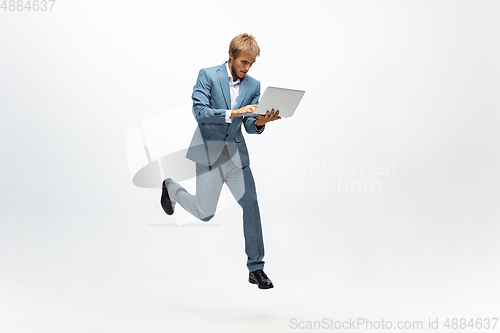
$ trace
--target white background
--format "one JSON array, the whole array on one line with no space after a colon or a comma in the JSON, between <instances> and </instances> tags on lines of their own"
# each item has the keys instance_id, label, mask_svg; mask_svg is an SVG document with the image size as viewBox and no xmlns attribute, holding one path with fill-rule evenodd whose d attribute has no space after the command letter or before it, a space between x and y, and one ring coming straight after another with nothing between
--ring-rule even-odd
<instances>
[{"instance_id":1,"label":"white background","mask_svg":"<svg viewBox=\"0 0 500 333\"><path fill-rule=\"evenodd\" d=\"M67 1L57 0L51 12L0 11L0 332L295 332L291 321L346 320L361 317L374 321L422 320L426 328L428 319L477 318L500 317L499 259L500 177L499 145L500 3L496 1L158 1ZM216 215L210 222L178 227L159 205L160 190L134 187L128 168L123 138L130 128L147 118L189 102L198 70L226 62L229 41L242 31L254 34L262 50L249 74L261 81L263 90L268 85L307 90L294 118L269 123L261 136L245 134L258 193L266 250L266 271L276 286L271 290L259 290L248 282L240 206L235 206ZM337 190L330 193L309 187L309 183L331 184L340 179L352 184L366 180L380 191ZM309 173L305 165L356 165L355 174ZM393 165L395 172L368 175L362 166ZM173 124L193 133L197 122L178 122L172 113Z\"/></svg>"}]
</instances>

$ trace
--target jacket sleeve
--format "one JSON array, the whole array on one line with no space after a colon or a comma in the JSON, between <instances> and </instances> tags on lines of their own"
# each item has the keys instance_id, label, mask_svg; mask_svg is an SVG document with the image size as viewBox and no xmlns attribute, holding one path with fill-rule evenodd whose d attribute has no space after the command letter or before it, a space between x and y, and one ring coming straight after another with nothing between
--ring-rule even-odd
<instances>
[{"instance_id":1,"label":"jacket sleeve","mask_svg":"<svg viewBox=\"0 0 500 333\"><path fill-rule=\"evenodd\" d=\"M193 98L193 113L198 123L217 123L224 124L226 115L226 109L213 109L209 107L210 103L211 93L213 83L207 74L205 69L201 69L198 75L197 81L193 89L192 100Z\"/></svg>"},{"instance_id":2,"label":"jacket sleeve","mask_svg":"<svg viewBox=\"0 0 500 333\"><path fill-rule=\"evenodd\" d=\"M265 127L265 125L259 130L257 130L255 123L257 119L258 118L247 117L243 117L244 126L247 133L250 134L260 134L264 131ZM258 86L256 90L252 99L251 104L253 104L258 105L259 101L260 93L260 82L258 82Z\"/></svg>"}]
</instances>

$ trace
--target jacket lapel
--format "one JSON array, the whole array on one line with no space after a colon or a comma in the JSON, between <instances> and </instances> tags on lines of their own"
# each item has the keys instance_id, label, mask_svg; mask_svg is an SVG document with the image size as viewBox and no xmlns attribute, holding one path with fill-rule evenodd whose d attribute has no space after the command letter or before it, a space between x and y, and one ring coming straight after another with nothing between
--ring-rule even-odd
<instances>
[{"instance_id":1,"label":"jacket lapel","mask_svg":"<svg viewBox=\"0 0 500 333\"><path fill-rule=\"evenodd\" d=\"M228 75L226 67L226 62L219 67L218 76L219 74L219 79L221 86L221 88L226 105L227 109L231 109L231 100L229 86L229 82Z\"/></svg>"}]
</instances>

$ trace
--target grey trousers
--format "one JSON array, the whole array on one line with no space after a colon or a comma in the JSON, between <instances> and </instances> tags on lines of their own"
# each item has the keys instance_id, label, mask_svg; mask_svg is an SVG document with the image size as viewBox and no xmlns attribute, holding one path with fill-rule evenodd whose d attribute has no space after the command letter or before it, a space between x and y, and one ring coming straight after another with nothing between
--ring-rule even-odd
<instances>
[{"instance_id":1,"label":"grey trousers","mask_svg":"<svg viewBox=\"0 0 500 333\"><path fill-rule=\"evenodd\" d=\"M249 166L241 168L234 164L229 154L227 146L225 146L220 157L211 167L206 166L196 163L196 195L189 194L181 185L172 181L168 187L168 192L170 199L176 202L180 205L188 212L200 220L207 222L214 216L223 184L226 183L233 196L242 208L243 212L243 227L245 243L245 251L247 255L247 266L250 272L264 268L264 248L260 216L254 180L251 170Z\"/></svg>"}]
</instances>

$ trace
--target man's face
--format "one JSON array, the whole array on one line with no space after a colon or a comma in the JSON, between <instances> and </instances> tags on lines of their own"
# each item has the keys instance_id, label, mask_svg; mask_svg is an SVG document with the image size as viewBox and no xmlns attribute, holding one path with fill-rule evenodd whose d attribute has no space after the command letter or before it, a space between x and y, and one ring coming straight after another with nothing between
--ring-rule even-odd
<instances>
[{"instance_id":1,"label":"man's face","mask_svg":"<svg viewBox=\"0 0 500 333\"><path fill-rule=\"evenodd\" d=\"M229 66L234 80L238 78L243 79L249 70L251 66L255 63L256 57L253 56L243 51L242 51L236 59L230 54L230 62Z\"/></svg>"}]
</instances>

